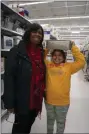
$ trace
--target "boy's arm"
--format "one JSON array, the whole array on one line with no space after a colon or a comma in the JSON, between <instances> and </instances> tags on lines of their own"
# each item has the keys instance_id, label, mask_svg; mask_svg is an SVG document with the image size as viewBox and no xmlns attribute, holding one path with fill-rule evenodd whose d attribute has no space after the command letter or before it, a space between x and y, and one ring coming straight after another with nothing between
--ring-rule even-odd
<instances>
[{"instance_id":1,"label":"boy's arm","mask_svg":"<svg viewBox=\"0 0 89 134\"><path fill-rule=\"evenodd\" d=\"M72 46L71 50L73 55L75 59L76 60L72 63L70 63L71 67L71 74L75 73L84 67L85 63L86 63L85 60L84 56L80 51L78 47L73 43L72 42Z\"/></svg>"}]
</instances>

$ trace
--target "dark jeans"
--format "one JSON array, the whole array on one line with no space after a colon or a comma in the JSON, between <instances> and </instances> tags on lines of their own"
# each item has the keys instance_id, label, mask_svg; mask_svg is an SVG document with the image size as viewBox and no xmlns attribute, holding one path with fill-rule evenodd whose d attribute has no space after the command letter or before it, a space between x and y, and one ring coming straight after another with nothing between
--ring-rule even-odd
<instances>
[{"instance_id":1,"label":"dark jeans","mask_svg":"<svg viewBox=\"0 0 89 134\"><path fill-rule=\"evenodd\" d=\"M23 115L19 114L16 114L15 117L15 121L13 125L12 132L12 134L20 134L18 133L23 134L29 134L31 130L32 124L34 123L35 119L37 116L37 112L34 110L31 111L30 110L28 114L21 114Z\"/></svg>"}]
</instances>

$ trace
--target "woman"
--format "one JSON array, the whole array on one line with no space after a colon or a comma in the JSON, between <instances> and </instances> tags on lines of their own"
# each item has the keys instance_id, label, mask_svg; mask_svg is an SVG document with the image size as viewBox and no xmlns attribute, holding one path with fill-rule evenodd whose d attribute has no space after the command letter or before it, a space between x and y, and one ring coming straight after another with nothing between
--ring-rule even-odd
<instances>
[{"instance_id":1,"label":"woman","mask_svg":"<svg viewBox=\"0 0 89 134\"><path fill-rule=\"evenodd\" d=\"M37 115L38 115L40 111L41 113L43 96L45 85L45 67L43 53L42 43L44 35L44 33L42 27L38 24L34 24L31 24L30 28L25 33L22 40L18 45L18 46L12 48L10 51L6 60L5 67L5 76L4 81L5 79L5 85L4 98L5 108L9 110L8 111L15 113L15 120L12 131L12 134L21 133L28 133L31 131L31 127L34 122Z\"/></svg>"},{"instance_id":2,"label":"woman","mask_svg":"<svg viewBox=\"0 0 89 134\"><path fill-rule=\"evenodd\" d=\"M47 112L47 133L53 134L54 126L54 124L55 120L57 124L57 128L56 133L58 134L62 134L64 133L66 118L70 103L70 93L71 79L71 75L77 72L83 68L85 64L85 60L84 55L80 52L78 48L73 41L72 43L71 41L71 50L73 55L75 59L75 61L71 63L66 62L66 56L64 51L59 49L55 49L51 54L51 61L45 60L47 71L46 69L47 74L46 81L46 101L45 101ZM46 55L48 54L46 53L45 53Z\"/></svg>"}]
</instances>

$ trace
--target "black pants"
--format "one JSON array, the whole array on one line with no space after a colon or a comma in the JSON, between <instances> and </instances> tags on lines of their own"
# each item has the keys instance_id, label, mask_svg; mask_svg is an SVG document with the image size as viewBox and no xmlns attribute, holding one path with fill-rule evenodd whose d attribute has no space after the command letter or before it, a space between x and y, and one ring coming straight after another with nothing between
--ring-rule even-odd
<instances>
[{"instance_id":1,"label":"black pants","mask_svg":"<svg viewBox=\"0 0 89 134\"><path fill-rule=\"evenodd\" d=\"M13 125L12 132L12 134L29 134L31 130L31 127L34 122L36 117L37 117L37 112L34 110L31 111L30 110L28 114L21 114L23 115L19 114L15 114L15 121Z\"/></svg>"}]
</instances>

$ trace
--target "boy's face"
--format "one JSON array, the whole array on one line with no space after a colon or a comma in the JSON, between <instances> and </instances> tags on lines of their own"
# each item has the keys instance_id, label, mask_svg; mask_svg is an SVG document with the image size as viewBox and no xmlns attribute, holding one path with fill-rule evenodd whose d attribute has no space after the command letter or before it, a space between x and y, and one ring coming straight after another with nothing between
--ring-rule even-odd
<instances>
[{"instance_id":1,"label":"boy's face","mask_svg":"<svg viewBox=\"0 0 89 134\"><path fill-rule=\"evenodd\" d=\"M62 53L57 51L56 51L52 57L52 61L56 64L60 64L63 63L64 59Z\"/></svg>"}]
</instances>

